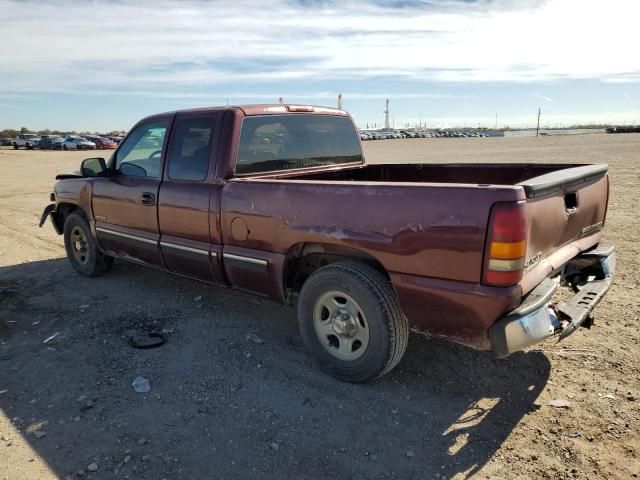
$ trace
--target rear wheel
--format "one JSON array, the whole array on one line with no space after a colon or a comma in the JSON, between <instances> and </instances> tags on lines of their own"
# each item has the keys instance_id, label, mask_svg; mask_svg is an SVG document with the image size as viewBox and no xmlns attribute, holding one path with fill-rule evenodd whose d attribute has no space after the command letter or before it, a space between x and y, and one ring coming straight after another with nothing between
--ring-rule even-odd
<instances>
[{"instance_id":1,"label":"rear wheel","mask_svg":"<svg viewBox=\"0 0 640 480\"><path fill-rule=\"evenodd\" d=\"M68 150L68 147L65 145L63 145L62 149L64 150Z\"/></svg>"},{"instance_id":2,"label":"rear wheel","mask_svg":"<svg viewBox=\"0 0 640 480\"><path fill-rule=\"evenodd\" d=\"M408 342L408 323L401 311L397 298L388 279L378 271L365 264L350 261L331 264L316 271L306 281L301 292L298 305L298 317L302 337L309 351L324 369L340 380L352 382L364 382L383 375L395 367L403 356Z\"/></svg>"},{"instance_id":3,"label":"rear wheel","mask_svg":"<svg viewBox=\"0 0 640 480\"><path fill-rule=\"evenodd\" d=\"M64 239L67 256L73 268L79 273L88 277L94 277L103 275L111 269L113 262L113 258L103 254L100 250L94 238L91 233L89 225L85 218L81 214L73 213L66 218L64 225Z\"/></svg>"},{"instance_id":4,"label":"rear wheel","mask_svg":"<svg viewBox=\"0 0 640 480\"><path fill-rule=\"evenodd\" d=\"M19 148L18 144L14 142L13 144L13 148L17 150Z\"/></svg>"}]
</instances>

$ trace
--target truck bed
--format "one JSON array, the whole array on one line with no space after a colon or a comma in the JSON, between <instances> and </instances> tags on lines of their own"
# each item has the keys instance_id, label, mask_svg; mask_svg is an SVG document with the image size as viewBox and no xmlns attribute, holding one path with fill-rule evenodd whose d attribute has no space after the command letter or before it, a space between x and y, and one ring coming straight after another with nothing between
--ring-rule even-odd
<instances>
[{"instance_id":1,"label":"truck bed","mask_svg":"<svg viewBox=\"0 0 640 480\"><path fill-rule=\"evenodd\" d=\"M225 239L225 243L242 255L256 255L267 245L284 258L292 245L327 243L364 252L377 260L389 273L408 317L415 328L450 337L472 345L498 316L515 307L523 297L572 258L598 244L604 223L608 193L607 165L459 164L401 164L397 165L369 165L311 172L286 172L233 179L226 185L222 211L223 230L229 229L237 217L247 224L251 234L248 240ZM486 230L493 206L505 202L522 202L527 216L526 267L522 280L512 287L500 288L482 285L481 278L485 259Z\"/></svg>"},{"instance_id":2,"label":"truck bed","mask_svg":"<svg viewBox=\"0 0 640 480\"><path fill-rule=\"evenodd\" d=\"M343 168L332 171L325 171L295 175L279 175L280 178L335 181L404 183L449 183L458 184L523 186L528 197L538 196L542 193L551 193L549 188L565 185L575 179L580 183L593 177L602 177L607 170L607 165L559 164L478 164L460 163L462 164L388 164L366 165L354 168ZM541 191L546 187L545 192Z\"/></svg>"}]
</instances>

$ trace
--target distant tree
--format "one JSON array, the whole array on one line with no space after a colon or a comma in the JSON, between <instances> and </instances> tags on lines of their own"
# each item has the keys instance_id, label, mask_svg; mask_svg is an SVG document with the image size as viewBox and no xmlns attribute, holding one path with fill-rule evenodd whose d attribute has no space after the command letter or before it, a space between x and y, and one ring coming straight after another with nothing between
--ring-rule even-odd
<instances>
[{"instance_id":1,"label":"distant tree","mask_svg":"<svg viewBox=\"0 0 640 480\"><path fill-rule=\"evenodd\" d=\"M12 138L16 137L19 133L17 130L11 129L7 129L0 131L0 138Z\"/></svg>"},{"instance_id":2,"label":"distant tree","mask_svg":"<svg viewBox=\"0 0 640 480\"><path fill-rule=\"evenodd\" d=\"M20 132L22 134L29 133L29 129L26 127L21 127Z\"/></svg>"}]
</instances>

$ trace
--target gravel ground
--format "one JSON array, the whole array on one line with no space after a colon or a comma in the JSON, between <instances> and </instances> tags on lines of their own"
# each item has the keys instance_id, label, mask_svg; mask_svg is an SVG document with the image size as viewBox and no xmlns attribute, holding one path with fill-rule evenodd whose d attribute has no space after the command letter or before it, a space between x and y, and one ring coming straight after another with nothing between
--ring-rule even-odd
<instances>
[{"instance_id":1,"label":"gravel ground","mask_svg":"<svg viewBox=\"0 0 640 480\"><path fill-rule=\"evenodd\" d=\"M302 347L292 309L230 290L218 289L118 261L108 276L90 280L77 275L66 261L61 240L49 225L39 230L36 225L57 172L74 171L87 153L0 150L0 467L0 479L89 478L172 479L213 478L342 478L351 479L398 478L628 478L640 475L640 411L638 266L640 134L529 138L407 139L364 143L369 162L505 162L607 162L610 166L612 189L605 238L619 249L618 271L614 287L599 308L593 330L581 330L562 343L548 342L504 360L449 343L412 334L405 359L390 375L366 385L343 384L320 372ZM168 343L153 350L134 350L126 343L131 332L165 329ZM130 382L139 375L151 381L150 393L134 393ZM263 343L246 340L249 333L257 334ZM566 408L548 405L561 399Z\"/></svg>"}]
</instances>

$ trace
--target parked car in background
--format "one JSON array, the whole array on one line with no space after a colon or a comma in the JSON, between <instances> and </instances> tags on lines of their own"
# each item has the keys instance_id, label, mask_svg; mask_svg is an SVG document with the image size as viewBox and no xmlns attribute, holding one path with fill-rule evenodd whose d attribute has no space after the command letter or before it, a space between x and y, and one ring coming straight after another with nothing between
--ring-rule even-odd
<instances>
[{"instance_id":1,"label":"parked car in background","mask_svg":"<svg viewBox=\"0 0 640 480\"><path fill-rule=\"evenodd\" d=\"M0 140L0 146L13 146L13 144L16 139L14 138L3 138L1 139Z\"/></svg>"},{"instance_id":2,"label":"parked car in background","mask_svg":"<svg viewBox=\"0 0 640 480\"><path fill-rule=\"evenodd\" d=\"M70 136L65 138L62 144L62 150L92 150L96 149L96 144L82 137Z\"/></svg>"},{"instance_id":3,"label":"parked car in background","mask_svg":"<svg viewBox=\"0 0 640 480\"><path fill-rule=\"evenodd\" d=\"M58 135L44 135L41 139L38 145L40 149L52 149L50 150L58 149L62 149L63 138Z\"/></svg>"},{"instance_id":4,"label":"parked car in background","mask_svg":"<svg viewBox=\"0 0 640 480\"><path fill-rule=\"evenodd\" d=\"M17 139L13 142L14 149L24 148L28 149L32 149L36 147L40 141L41 137L35 134L20 134Z\"/></svg>"},{"instance_id":5,"label":"parked car in background","mask_svg":"<svg viewBox=\"0 0 640 480\"><path fill-rule=\"evenodd\" d=\"M84 138L96 144L96 149L104 150L105 149L115 149L118 144L109 138L98 136L85 136Z\"/></svg>"}]
</instances>

